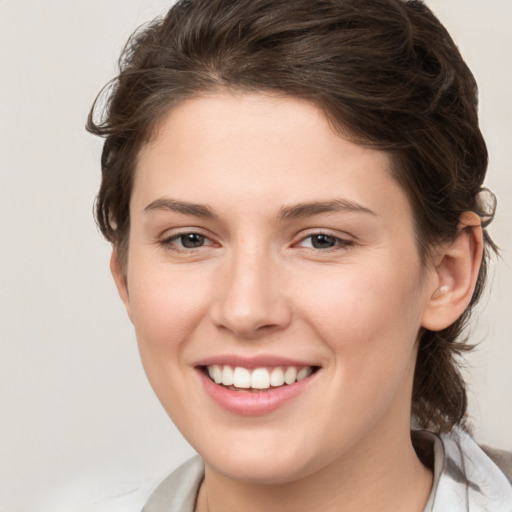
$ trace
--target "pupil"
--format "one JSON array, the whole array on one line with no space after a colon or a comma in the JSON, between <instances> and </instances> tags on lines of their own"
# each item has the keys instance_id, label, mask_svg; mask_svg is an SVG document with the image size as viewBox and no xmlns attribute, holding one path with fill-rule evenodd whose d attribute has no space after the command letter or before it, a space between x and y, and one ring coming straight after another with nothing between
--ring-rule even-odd
<instances>
[{"instance_id":1,"label":"pupil","mask_svg":"<svg viewBox=\"0 0 512 512\"><path fill-rule=\"evenodd\" d=\"M327 235L314 235L312 238L312 244L314 248L321 249L330 248L334 246L335 245L335 241L334 237Z\"/></svg>"},{"instance_id":2,"label":"pupil","mask_svg":"<svg viewBox=\"0 0 512 512\"><path fill-rule=\"evenodd\" d=\"M196 248L202 246L204 242L204 238L202 235L195 233L188 233L190 234L183 235L181 238L182 243L183 247L188 248Z\"/></svg>"}]
</instances>

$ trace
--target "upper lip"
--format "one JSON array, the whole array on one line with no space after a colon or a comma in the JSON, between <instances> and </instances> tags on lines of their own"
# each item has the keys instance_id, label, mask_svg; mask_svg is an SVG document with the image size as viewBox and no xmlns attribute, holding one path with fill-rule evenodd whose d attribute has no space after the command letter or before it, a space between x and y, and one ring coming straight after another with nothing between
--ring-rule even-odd
<instances>
[{"instance_id":1,"label":"upper lip","mask_svg":"<svg viewBox=\"0 0 512 512\"><path fill-rule=\"evenodd\" d=\"M284 367L293 366L298 368L319 366L321 366L310 361L300 360L292 358L273 355L261 355L250 357L248 357L230 354L206 357L196 362L193 366L200 367L215 365L230 365L234 367L254 368L267 367Z\"/></svg>"}]
</instances>

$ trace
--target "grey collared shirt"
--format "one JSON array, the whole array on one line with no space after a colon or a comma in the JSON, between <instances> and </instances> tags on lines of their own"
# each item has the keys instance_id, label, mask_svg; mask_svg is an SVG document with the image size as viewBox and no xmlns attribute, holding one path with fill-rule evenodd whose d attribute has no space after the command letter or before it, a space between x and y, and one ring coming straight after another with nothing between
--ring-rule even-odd
<instances>
[{"instance_id":1,"label":"grey collared shirt","mask_svg":"<svg viewBox=\"0 0 512 512\"><path fill-rule=\"evenodd\" d=\"M434 453L434 480L432 490L423 512L512 512L512 486L510 482L512 466L512 454L490 449L483 450L464 430L456 428L450 434L441 435L425 432L419 434L432 441ZM204 477L204 464L199 456L195 456L177 469L161 483L151 496L141 512L194 512L195 504L200 485ZM489 454L493 457L502 469L487 455ZM508 479L505 472L509 472Z\"/></svg>"}]
</instances>

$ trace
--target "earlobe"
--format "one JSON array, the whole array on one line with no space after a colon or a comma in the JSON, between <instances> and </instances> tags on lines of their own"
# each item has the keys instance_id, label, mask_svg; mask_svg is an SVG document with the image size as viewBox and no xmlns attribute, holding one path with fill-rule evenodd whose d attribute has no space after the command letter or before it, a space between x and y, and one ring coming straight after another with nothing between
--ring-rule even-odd
<instances>
[{"instance_id":1,"label":"earlobe","mask_svg":"<svg viewBox=\"0 0 512 512\"><path fill-rule=\"evenodd\" d=\"M475 288L482 259L483 249L483 233L479 217L474 212L466 212L461 217L456 237L452 240L441 246L437 256L434 270L435 274L429 293L430 293L422 319L422 327L434 331L438 331L446 328L455 322L462 314L469 304Z\"/></svg>"},{"instance_id":2,"label":"earlobe","mask_svg":"<svg viewBox=\"0 0 512 512\"><path fill-rule=\"evenodd\" d=\"M127 283L126 277L116 249L114 248L111 255L110 262L110 266L111 272L115 282L119 295L125 306L125 308L130 319L133 323L131 312L131 308Z\"/></svg>"}]
</instances>

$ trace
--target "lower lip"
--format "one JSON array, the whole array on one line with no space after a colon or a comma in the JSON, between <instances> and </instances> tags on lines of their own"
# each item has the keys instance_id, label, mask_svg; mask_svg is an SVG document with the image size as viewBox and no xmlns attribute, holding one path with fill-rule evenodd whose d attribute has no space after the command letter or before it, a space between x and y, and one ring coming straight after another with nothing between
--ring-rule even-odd
<instances>
[{"instance_id":1,"label":"lower lip","mask_svg":"<svg viewBox=\"0 0 512 512\"><path fill-rule=\"evenodd\" d=\"M318 372L296 383L266 390L258 391L235 391L215 383L206 376L201 369L196 369L207 393L218 405L232 413L245 416L254 416L266 414L276 410L281 407L304 391L309 385L315 377Z\"/></svg>"}]
</instances>

